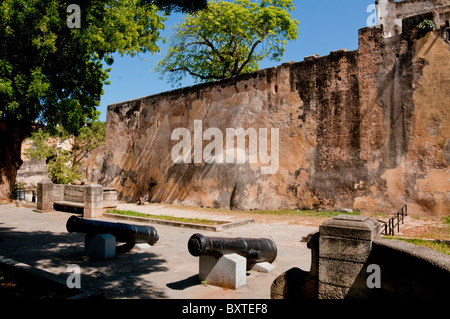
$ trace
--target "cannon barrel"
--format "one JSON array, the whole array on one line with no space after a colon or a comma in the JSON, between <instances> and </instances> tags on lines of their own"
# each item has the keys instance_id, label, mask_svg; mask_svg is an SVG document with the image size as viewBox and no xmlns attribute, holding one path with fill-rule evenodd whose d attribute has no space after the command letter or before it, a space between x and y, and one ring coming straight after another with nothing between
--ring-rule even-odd
<instances>
[{"instance_id":1,"label":"cannon barrel","mask_svg":"<svg viewBox=\"0 0 450 319\"><path fill-rule=\"evenodd\" d=\"M113 235L116 239L116 241L123 242L133 245L140 243L147 243L153 246L158 241L159 237L155 228L151 226L143 226L120 223L109 222L85 219L74 216L71 216L66 223L66 227L69 232L83 233L88 235L109 234Z\"/></svg>"},{"instance_id":2,"label":"cannon barrel","mask_svg":"<svg viewBox=\"0 0 450 319\"><path fill-rule=\"evenodd\" d=\"M247 259L247 265L249 265L261 262L268 262L272 263L276 258L277 254L277 248L275 244L271 239L265 238L240 238L242 237L231 238L207 237L197 233L190 237L188 244L188 249L192 256L210 255L218 257L228 253L236 253Z\"/></svg>"}]
</instances>

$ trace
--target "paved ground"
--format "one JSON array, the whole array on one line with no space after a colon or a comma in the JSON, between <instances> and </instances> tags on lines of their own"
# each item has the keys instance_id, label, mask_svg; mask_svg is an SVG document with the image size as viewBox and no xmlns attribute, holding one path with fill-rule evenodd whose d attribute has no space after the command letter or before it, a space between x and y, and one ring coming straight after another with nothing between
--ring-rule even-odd
<instances>
[{"instance_id":1,"label":"paved ground","mask_svg":"<svg viewBox=\"0 0 450 319\"><path fill-rule=\"evenodd\" d=\"M311 252L301 238L318 229L313 227L298 225L252 223L216 232L206 231L162 225L153 225L157 230L160 238L156 246L136 247L129 252L117 255L114 259L106 261L95 260L84 256L84 234L68 233L66 229L66 221L73 214L62 212L40 213L32 209L7 206L0 206L0 255L53 273L66 280L71 273L67 272L67 267L73 263L81 267L81 288L95 293L104 291L109 298L217 299L221 298L234 299L263 299L270 298L270 287L274 279L280 274L293 267L309 270L311 259ZM247 272L247 285L237 290L225 289L210 285L203 286L198 279L198 259L188 253L187 244L189 237L197 231L207 236L226 237L238 236L243 237L270 237L277 245L278 255L273 264L276 268L269 273L260 273L252 270ZM120 209L138 209L145 212L188 217L198 217L224 220L224 216L214 216L207 212L198 212L194 210L169 210L157 205L141 206L127 204ZM119 222L105 218L104 220ZM226 219L231 220L227 215Z\"/></svg>"}]
</instances>

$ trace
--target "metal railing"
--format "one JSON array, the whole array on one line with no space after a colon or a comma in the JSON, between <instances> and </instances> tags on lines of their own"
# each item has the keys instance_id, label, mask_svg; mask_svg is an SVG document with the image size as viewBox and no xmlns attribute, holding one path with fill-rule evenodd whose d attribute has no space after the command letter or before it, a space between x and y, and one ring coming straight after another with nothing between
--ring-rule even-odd
<instances>
[{"instance_id":1,"label":"metal railing","mask_svg":"<svg viewBox=\"0 0 450 319\"><path fill-rule=\"evenodd\" d=\"M401 209L394 214L387 222L379 220L380 222L384 224L382 227L381 234L386 235L390 235L394 236L395 234L395 228L397 228L397 234L400 230L400 220L403 225L404 223L404 217L407 216L407 205L404 205Z\"/></svg>"}]
</instances>

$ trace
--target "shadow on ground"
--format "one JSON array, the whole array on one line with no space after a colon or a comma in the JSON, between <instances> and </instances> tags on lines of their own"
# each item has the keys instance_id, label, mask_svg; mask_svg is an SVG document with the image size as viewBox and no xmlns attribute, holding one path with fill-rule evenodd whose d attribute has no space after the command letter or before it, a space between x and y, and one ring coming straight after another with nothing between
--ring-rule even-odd
<instances>
[{"instance_id":1,"label":"shadow on ground","mask_svg":"<svg viewBox=\"0 0 450 319\"><path fill-rule=\"evenodd\" d=\"M178 290L184 290L187 288L198 285L200 283L199 278L197 274L194 275L182 280L170 283L167 283L166 286L171 289Z\"/></svg>"},{"instance_id":2,"label":"shadow on ground","mask_svg":"<svg viewBox=\"0 0 450 319\"><path fill-rule=\"evenodd\" d=\"M164 293L156 291L151 282L147 279L149 274L154 274L169 270L164 266L166 260L153 253L135 250L117 254L115 258L108 260L98 260L84 256L84 234L63 233L44 231L33 231L29 232L17 231L11 227L3 227L0 222L0 255L53 273L65 280L72 274L66 267L75 264L81 268L81 289L96 294L104 292L107 298L165 298Z\"/></svg>"}]
</instances>

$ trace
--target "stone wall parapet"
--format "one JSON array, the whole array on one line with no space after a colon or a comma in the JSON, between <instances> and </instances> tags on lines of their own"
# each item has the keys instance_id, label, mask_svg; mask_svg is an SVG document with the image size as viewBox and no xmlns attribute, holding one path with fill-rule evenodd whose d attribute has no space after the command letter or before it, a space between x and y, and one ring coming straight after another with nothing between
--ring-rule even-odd
<instances>
[{"instance_id":1,"label":"stone wall parapet","mask_svg":"<svg viewBox=\"0 0 450 319\"><path fill-rule=\"evenodd\" d=\"M43 212L48 212L53 211L54 205L75 207L79 208L83 208L83 215L87 218L99 218L103 216L103 210L117 207L117 190L110 188L105 188L101 185L96 184L80 185L72 185L54 184L50 182L45 182L37 184L37 209Z\"/></svg>"}]
</instances>

